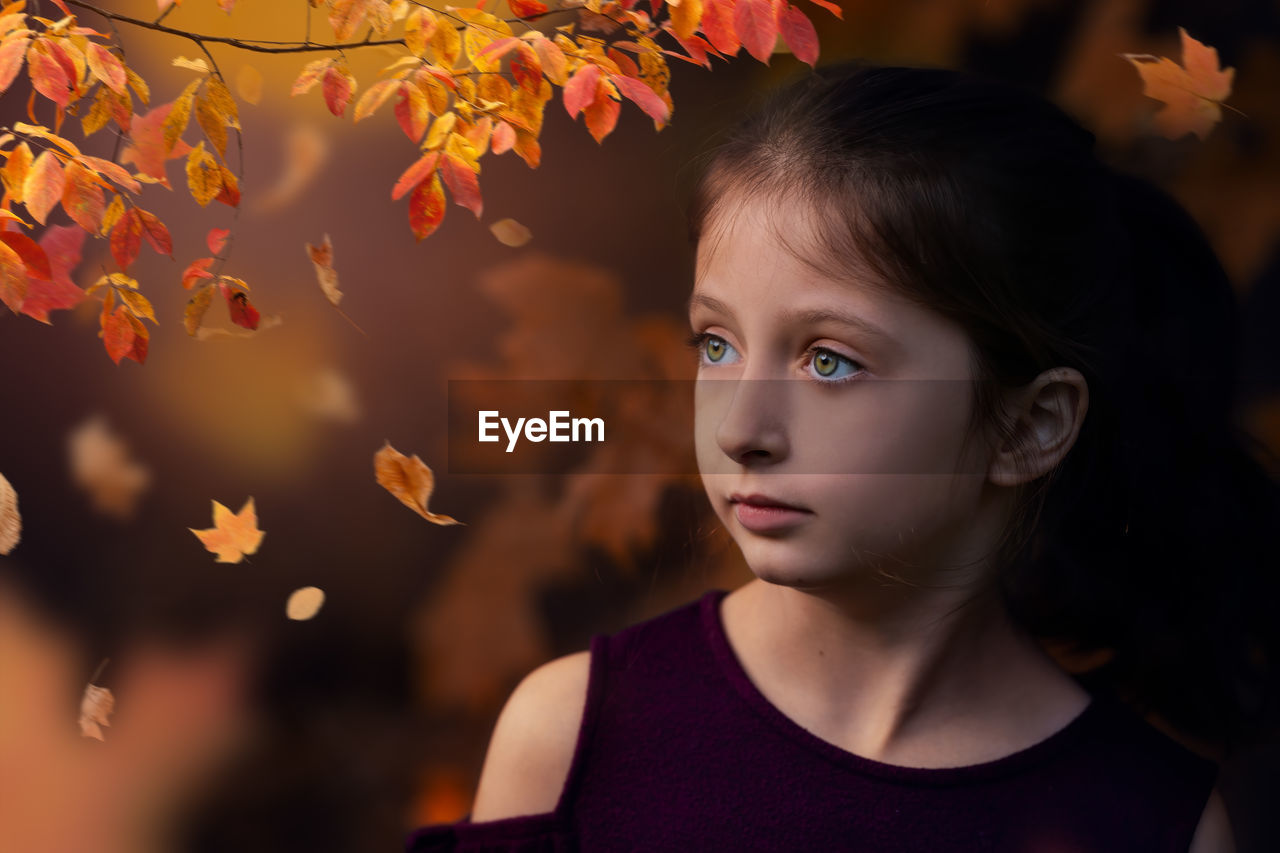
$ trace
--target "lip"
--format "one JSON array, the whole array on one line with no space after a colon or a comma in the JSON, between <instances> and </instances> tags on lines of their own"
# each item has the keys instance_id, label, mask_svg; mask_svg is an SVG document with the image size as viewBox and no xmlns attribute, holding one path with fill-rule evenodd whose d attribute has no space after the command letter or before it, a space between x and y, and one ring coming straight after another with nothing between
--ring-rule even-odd
<instances>
[{"instance_id":1,"label":"lip","mask_svg":"<svg viewBox=\"0 0 1280 853\"><path fill-rule=\"evenodd\" d=\"M744 504L756 507L768 507L795 510L803 512L809 512L806 508L760 493L753 493L745 495L735 492L728 497L731 502L737 504Z\"/></svg>"},{"instance_id":2,"label":"lip","mask_svg":"<svg viewBox=\"0 0 1280 853\"><path fill-rule=\"evenodd\" d=\"M767 532L781 530L797 525L813 514L811 511L761 494L741 495L735 492L730 498L738 522L745 528L754 532Z\"/></svg>"}]
</instances>

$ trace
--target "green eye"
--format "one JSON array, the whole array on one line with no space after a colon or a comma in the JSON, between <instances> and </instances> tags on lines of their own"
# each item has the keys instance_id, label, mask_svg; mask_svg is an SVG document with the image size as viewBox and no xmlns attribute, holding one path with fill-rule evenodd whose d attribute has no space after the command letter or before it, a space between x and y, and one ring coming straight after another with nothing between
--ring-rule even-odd
<instances>
[{"instance_id":1,"label":"green eye","mask_svg":"<svg viewBox=\"0 0 1280 853\"><path fill-rule=\"evenodd\" d=\"M818 373L823 376L829 376L833 374L839 366L840 360L833 354L823 350L818 350L814 358L813 363Z\"/></svg>"},{"instance_id":2,"label":"green eye","mask_svg":"<svg viewBox=\"0 0 1280 853\"><path fill-rule=\"evenodd\" d=\"M706 347L706 351L709 359L714 362L718 362L723 357L725 350L725 343L722 339L712 336L707 338Z\"/></svg>"}]
</instances>

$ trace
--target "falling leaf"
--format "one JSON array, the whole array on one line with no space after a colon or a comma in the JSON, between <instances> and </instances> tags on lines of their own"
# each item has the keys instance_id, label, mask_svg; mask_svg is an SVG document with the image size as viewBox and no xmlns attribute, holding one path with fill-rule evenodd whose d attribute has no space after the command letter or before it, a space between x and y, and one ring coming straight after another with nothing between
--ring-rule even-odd
<instances>
[{"instance_id":1,"label":"falling leaf","mask_svg":"<svg viewBox=\"0 0 1280 853\"><path fill-rule=\"evenodd\" d=\"M326 297L332 305L338 306L344 294L339 290L338 276L333 266L333 250L329 235L326 234L322 243L319 247L306 244L307 252L314 266L319 284Z\"/></svg>"},{"instance_id":2,"label":"falling leaf","mask_svg":"<svg viewBox=\"0 0 1280 853\"><path fill-rule=\"evenodd\" d=\"M489 229L499 241L505 245L512 247L523 246L531 240L531 233L527 227L512 218L505 218L492 224Z\"/></svg>"},{"instance_id":3,"label":"falling leaf","mask_svg":"<svg viewBox=\"0 0 1280 853\"><path fill-rule=\"evenodd\" d=\"M225 506L216 501L212 501L214 527L202 530L190 529L209 552L218 556L216 562L229 563L239 563L244 556L256 553L265 535L258 527L254 499L250 496L239 513L233 513Z\"/></svg>"},{"instance_id":4,"label":"falling leaf","mask_svg":"<svg viewBox=\"0 0 1280 853\"><path fill-rule=\"evenodd\" d=\"M286 605L286 613L289 619L299 621L308 620L314 617L320 610L325 600L325 594L319 587L307 586L295 590L290 596Z\"/></svg>"},{"instance_id":5,"label":"falling leaf","mask_svg":"<svg viewBox=\"0 0 1280 853\"><path fill-rule=\"evenodd\" d=\"M238 71L236 77L236 89L241 98L248 103L256 105L262 100L263 76L256 68L250 65L243 65Z\"/></svg>"},{"instance_id":6,"label":"falling leaf","mask_svg":"<svg viewBox=\"0 0 1280 853\"><path fill-rule=\"evenodd\" d=\"M215 228L210 230L207 236L207 244L211 253L218 255L225 246L228 237L230 233L229 229L223 229Z\"/></svg>"},{"instance_id":7,"label":"falling leaf","mask_svg":"<svg viewBox=\"0 0 1280 853\"><path fill-rule=\"evenodd\" d=\"M360 418L360 412L352 385L344 376L334 369L327 369L316 372L299 392L300 403L307 411L320 418L341 423L354 423Z\"/></svg>"},{"instance_id":8,"label":"falling leaf","mask_svg":"<svg viewBox=\"0 0 1280 853\"><path fill-rule=\"evenodd\" d=\"M114 698L111 690L90 683L86 685L82 699L79 718L79 724L82 735L105 741L101 727L109 725L109 718L114 708Z\"/></svg>"},{"instance_id":9,"label":"falling leaf","mask_svg":"<svg viewBox=\"0 0 1280 853\"><path fill-rule=\"evenodd\" d=\"M1179 27L1184 61L1182 67L1169 58L1140 54L1120 54L1134 64L1144 83L1143 95L1165 102L1153 119L1160 132L1170 139L1179 139L1188 133L1195 133L1202 141L1221 119L1221 104L1231 93L1234 68L1221 69L1216 49L1205 45L1189 35L1185 29Z\"/></svg>"},{"instance_id":10,"label":"falling leaf","mask_svg":"<svg viewBox=\"0 0 1280 853\"><path fill-rule=\"evenodd\" d=\"M255 337L268 329L274 328L283 324L283 317L279 314L269 314L261 317L257 328L252 331L240 328L199 327L195 335L196 339L201 341Z\"/></svg>"},{"instance_id":11,"label":"falling leaf","mask_svg":"<svg viewBox=\"0 0 1280 853\"><path fill-rule=\"evenodd\" d=\"M86 492L95 511L123 521L133 516L139 499L150 483L151 476L149 470L132 459L123 441L110 430L103 416L95 414L70 432L68 439L69 465L72 479L76 486Z\"/></svg>"},{"instance_id":12,"label":"falling leaf","mask_svg":"<svg viewBox=\"0 0 1280 853\"><path fill-rule=\"evenodd\" d=\"M284 167L276 183L255 198L253 203L258 210L270 212L291 204L318 173L329 157L331 145L327 137L312 125L297 125L289 132L285 140L285 150L283 154Z\"/></svg>"},{"instance_id":13,"label":"falling leaf","mask_svg":"<svg viewBox=\"0 0 1280 853\"><path fill-rule=\"evenodd\" d=\"M16 491L5 477L0 473L0 554L8 555L20 541L21 527L21 519L18 508L18 499Z\"/></svg>"},{"instance_id":14,"label":"falling leaf","mask_svg":"<svg viewBox=\"0 0 1280 853\"><path fill-rule=\"evenodd\" d=\"M434 488L434 476L432 471L416 454L409 458L393 448L388 441L374 456L375 473L377 482L405 505L429 521L442 525L464 524L449 516L431 512L428 508L429 499Z\"/></svg>"}]
</instances>

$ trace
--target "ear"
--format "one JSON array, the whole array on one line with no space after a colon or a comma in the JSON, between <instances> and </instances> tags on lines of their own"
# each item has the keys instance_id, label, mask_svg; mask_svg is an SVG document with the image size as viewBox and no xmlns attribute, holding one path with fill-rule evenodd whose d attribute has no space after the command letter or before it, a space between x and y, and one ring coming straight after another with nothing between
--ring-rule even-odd
<instances>
[{"instance_id":1,"label":"ear","mask_svg":"<svg viewBox=\"0 0 1280 853\"><path fill-rule=\"evenodd\" d=\"M1088 406L1088 386L1082 374L1073 368L1060 367L1044 371L1031 382L1011 393L1005 400L1005 414L1012 422L1013 441L1002 442L991 459L988 470L988 479L996 485L1014 486L1033 481L1056 467L1074 444L1084 420Z\"/></svg>"}]
</instances>

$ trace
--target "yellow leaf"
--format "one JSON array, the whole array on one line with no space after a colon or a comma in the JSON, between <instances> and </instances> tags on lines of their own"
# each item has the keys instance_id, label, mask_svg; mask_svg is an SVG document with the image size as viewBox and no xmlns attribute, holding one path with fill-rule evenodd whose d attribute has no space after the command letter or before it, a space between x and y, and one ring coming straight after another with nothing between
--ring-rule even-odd
<instances>
[{"instance_id":1,"label":"yellow leaf","mask_svg":"<svg viewBox=\"0 0 1280 853\"><path fill-rule=\"evenodd\" d=\"M205 206L217 196L222 188L222 170L212 154L205 150L202 141L188 155L186 166L188 185L193 197L201 206Z\"/></svg>"},{"instance_id":2,"label":"yellow leaf","mask_svg":"<svg viewBox=\"0 0 1280 853\"><path fill-rule=\"evenodd\" d=\"M320 610L325 600L325 594L319 587L307 586L295 590L290 596L286 605L286 613L289 619L299 621L308 620L314 617Z\"/></svg>"},{"instance_id":3,"label":"yellow leaf","mask_svg":"<svg viewBox=\"0 0 1280 853\"><path fill-rule=\"evenodd\" d=\"M226 123L225 117L219 113L206 97L199 95L196 100L195 109L198 122L208 138L220 155L225 156L227 142Z\"/></svg>"},{"instance_id":4,"label":"yellow leaf","mask_svg":"<svg viewBox=\"0 0 1280 853\"><path fill-rule=\"evenodd\" d=\"M529 242L532 234L528 228L512 218L505 218L492 224L489 228L496 238L505 245L512 247L519 247Z\"/></svg>"},{"instance_id":5,"label":"yellow leaf","mask_svg":"<svg viewBox=\"0 0 1280 853\"><path fill-rule=\"evenodd\" d=\"M199 330L205 314L210 306L214 288L210 285L206 285L196 291L189 300L184 311L184 327L189 335L195 336Z\"/></svg>"},{"instance_id":6,"label":"yellow leaf","mask_svg":"<svg viewBox=\"0 0 1280 853\"><path fill-rule=\"evenodd\" d=\"M18 497L16 491L5 477L0 473L0 554L8 555L20 541L21 527L21 519L18 508Z\"/></svg>"},{"instance_id":7,"label":"yellow leaf","mask_svg":"<svg viewBox=\"0 0 1280 853\"><path fill-rule=\"evenodd\" d=\"M406 457L387 443L375 454L374 463L376 479L379 484L405 505L427 520L440 525L464 524L450 516L431 512L428 508L428 503L434 487L434 476L432 471L417 455Z\"/></svg>"},{"instance_id":8,"label":"yellow leaf","mask_svg":"<svg viewBox=\"0 0 1280 853\"><path fill-rule=\"evenodd\" d=\"M225 506L216 501L212 501L214 527L201 530L188 528L201 542L207 550L217 556L216 562L239 563L245 555L255 554L266 534L258 528L254 500L251 496L243 506L239 513L233 513Z\"/></svg>"},{"instance_id":9,"label":"yellow leaf","mask_svg":"<svg viewBox=\"0 0 1280 853\"><path fill-rule=\"evenodd\" d=\"M424 149L433 149L438 148L446 142L456 123L458 116L453 112L448 112L439 117L433 122L423 145Z\"/></svg>"},{"instance_id":10,"label":"yellow leaf","mask_svg":"<svg viewBox=\"0 0 1280 853\"><path fill-rule=\"evenodd\" d=\"M203 58L190 59L180 56L172 59L172 66L192 70L204 74L209 73L209 66Z\"/></svg>"},{"instance_id":11,"label":"yellow leaf","mask_svg":"<svg viewBox=\"0 0 1280 853\"><path fill-rule=\"evenodd\" d=\"M214 111L222 117L226 125L239 130L238 111L234 98L221 77L215 75L209 78L205 85L205 93Z\"/></svg>"},{"instance_id":12,"label":"yellow leaf","mask_svg":"<svg viewBox=\"0 0 1280 853\"><path fill-rule=\"evenodd\" d=\"M157 322L152 305L141 292L133 289L117 291L121 299L129 308L136 317L148 319L155 323Z\"/></svg>"},{"instance_id":13,"label":"yellow leaf","mask_svg":"<svg viewBox=\"0 0 1280 853\"><path fill-rule=\"evenodd\" d=\"M319 246L306 245L307 252L315 268L319 284L326 297L332 305L337 307L343 296L339 288L338 276L333 266L333 250L329 235L325 234L323 243Z\"/></svg>"},{"instance_id":14,"label":"yellow leaf","mask_svg":"<svg viewBox=\"0 0 1280 853\"><path fill-rule=\"evenodd\" d=\"M170 152L187 127L196 91L202 81L198 79L190 82L173 105L163 124L163 141L165 154Z\"/></svg>"}]
</instances>

